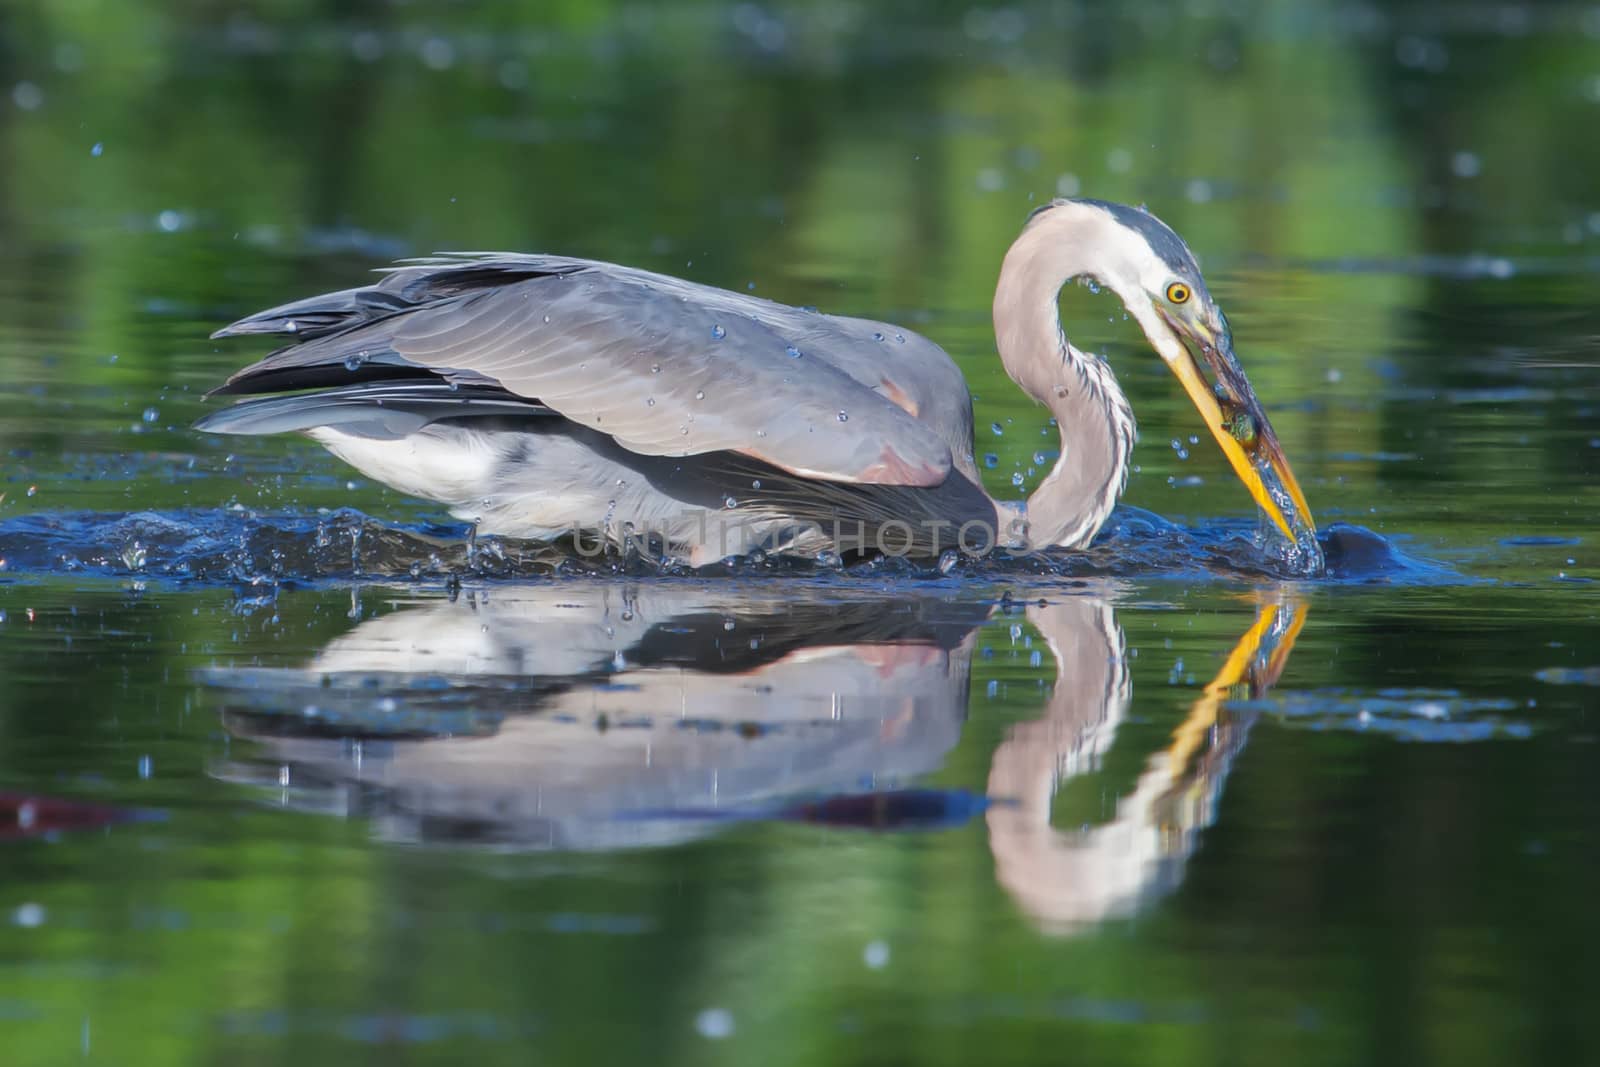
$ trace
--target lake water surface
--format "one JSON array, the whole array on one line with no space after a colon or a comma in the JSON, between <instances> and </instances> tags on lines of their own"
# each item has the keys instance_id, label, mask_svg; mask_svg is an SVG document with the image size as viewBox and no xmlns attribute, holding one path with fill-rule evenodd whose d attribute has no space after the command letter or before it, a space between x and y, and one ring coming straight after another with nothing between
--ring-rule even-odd
<instances>
[{"instance_id":1,"label":"lake water surface","mask_svg":"<svg viewBox=\"0 0 1600 1067\"><path fill-rule=\"evenodd\" d=\"M0 1039L6 1063L1371 1063L1597 1062L1600 636L1600 17L1586 5L637 4L285 5L261 11L110 1L20 6L0 19L0 755ZM307 441L198 435L203 393L263 348L207 334L252 309L355 283L394 258L446 249L548 250L626 262L789 302L901 322L946 346L972 382L985 478L997 497L1024 495L1050 466L1054 432L1000 371L987 315L999 259L1031 208L1059 193L1147 203L1193 245L1327 539L1330 577L1289 582L1256 545L1261 522L1185 398L1109 295L1064 294L1068 332L1114 364L1142 426L1124 506L1087 554L937 568L748 564L696 573L592 565L534 546L480 540L438 510L365 481Z\"/></svg>"}]
</instances>

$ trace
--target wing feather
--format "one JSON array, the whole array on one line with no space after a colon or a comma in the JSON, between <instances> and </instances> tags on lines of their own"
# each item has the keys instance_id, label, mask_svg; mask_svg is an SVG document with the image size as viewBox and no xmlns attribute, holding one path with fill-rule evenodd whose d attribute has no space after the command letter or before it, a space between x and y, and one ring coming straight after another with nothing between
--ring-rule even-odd
<instances>
[{"instance_id":1,"label":"wing feather","mask_svg":"<svg viewBox=\"0 0 1600 1067\"><path fill-rule=\"evenodd\" d=\"M460 383L492 382L647 456L684 456L732 450L800 475L849 482L931 486L970 464L970 401L955 365L931 342L885 325L828 316L628 268L546 256L497 256L490 258L453 257L397 267L375 286L302 301L257 314L218 333L292 333L302 340L237 373L220 392L253 392L255 383L291 381L294 373L344 364L354 376L371 367L409 367Z\"/></svg>"}]
</instances>

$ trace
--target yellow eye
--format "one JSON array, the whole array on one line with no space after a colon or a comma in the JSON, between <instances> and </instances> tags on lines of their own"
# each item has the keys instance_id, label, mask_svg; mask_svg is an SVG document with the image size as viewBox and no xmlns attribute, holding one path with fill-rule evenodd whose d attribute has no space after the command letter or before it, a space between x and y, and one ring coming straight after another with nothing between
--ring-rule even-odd
<instances>
[{"instance_id":1,"label":"yellow eye","mask_svg":"<svg viewBox=\"0 0 1600 1067\"><path fill-rule=\"evenodd\" d=\"M1174 282L1166 288L1166 297L1172 304L1183 304L1189 300L1191 292L1188 286L1180 282Z\"/></svg>"}]
</instances>

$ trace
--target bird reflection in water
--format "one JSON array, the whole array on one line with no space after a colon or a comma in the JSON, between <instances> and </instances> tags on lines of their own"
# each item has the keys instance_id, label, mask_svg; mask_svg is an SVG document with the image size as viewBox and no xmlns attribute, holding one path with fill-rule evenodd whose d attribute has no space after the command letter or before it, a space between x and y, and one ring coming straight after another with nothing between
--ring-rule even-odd
<instances>
[{"instance_id":1,"label":"bird reflection in water","mask_svg":"<svg viewBox=\"0 0 1600 1067\"><path fill-rule=\"evenodd\" d=\"M306 669L211 670L204 680L221 690L229 732L261 741L261 763L229 765L223 773L275 787L287 803L372 817L384 836L401 840L469 840L528 847L591 849L670 843L704 835L724 820L772 817L800 803L902 785L935 770L958 739L965 712L973 645L990 605L920 597L809 595L793 587L744 588L735 601L715 587L653 583L632 586L570 582L415 603L363 623L330 643Z\"/></svg>"},{"instance_id":2,"label":"bird reflection in water","mask_svg":"<svg viewBox=\"0 0 1600 1067\"><path fill-rule=\"evenodd\" d=\"M1022 609L1056 659L1057 678L1041 718L1015 726L995 752L984 794L919 786L955 746L967 714L973 650L993 605L915 594L745 586L735 599L715 586L601 583L486 590L460 598L405 602L334 639L304 668L212 668L201 679L219 700L229 734L256 743L213 767L220 778L261 787L284 806L369 819L383 839L583 850L671 844L700 837L738 820L785 820L878 831L943 829L985 816L998 881L1046 929L1068 929L1131 912L1176 886L1252 722L1221 708L1235 686L1257 695L1276 681L1304 617L1303 607L1266 603L1164 750L1154 755L1111 819L1076 831L1051 826L1052 798L1072 777L1094 770L1127 712L1132 690L1121 631L1106 597L1078 591Z\"/></svg>"},{"instance_id":3,"label":"bird reflection in water","mask_svg":"<svg viewBox=\"0 0 1600 1067\"><path fill-rule=\"evenodd\" d=\"M1088 598L1069 598L1027 609L1029 621L1046 637L1058 667L1057 682L1042 717L1013 727L992 756L988 787L990 797L1007 797L1012 803L991 805L986 815L997 880L1045 929L1067 930L1132 913L1176 888L1202 831L1213 822L1222 787L1256 717L1225 712L1222 705L1238 689L1253 698L1267 691L1281 674L1305 617L1304 604L1261 604L1255 620L1173 734L1169 745L1149 758L1132 791L1118 798L1115 816L1101 824L1066 831L1051 825L1051 803L1069 779L1096 769L1126 715L1132 693L1121 634L1108 603Z\"/></svg>"}]
</instances>

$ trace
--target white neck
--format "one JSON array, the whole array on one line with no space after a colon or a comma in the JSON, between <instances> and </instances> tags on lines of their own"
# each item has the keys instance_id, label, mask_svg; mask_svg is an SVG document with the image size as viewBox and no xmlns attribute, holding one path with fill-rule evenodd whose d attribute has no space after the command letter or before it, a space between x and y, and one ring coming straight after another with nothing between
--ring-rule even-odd
<instances>
[{"instance_id":1,"label":"white neck","mask_svg":"<svg viewBox=\"0 0 1600 1067\"><path fill-rule=\"evenodd\" d=\"M1074 278L1091 275L1116 292L1159 350L1171 342L1133 279L1132 254L1119 254L1128 235L1099 208L1069 201L1038 214L1015 241L1004 259L995 295L994 318L998 351L1007 373L1028 395L1048 408L1057 420L1061 455L1026 503L1030 545L1084 547L1106 520L1126 482L1136 430L1132 409L1105 361L1070 344L1063 331L1058 308L1059 289ZM1094 263L1088 262L1087 249L1095 249Z\"/></svg>"}]
</instances>

